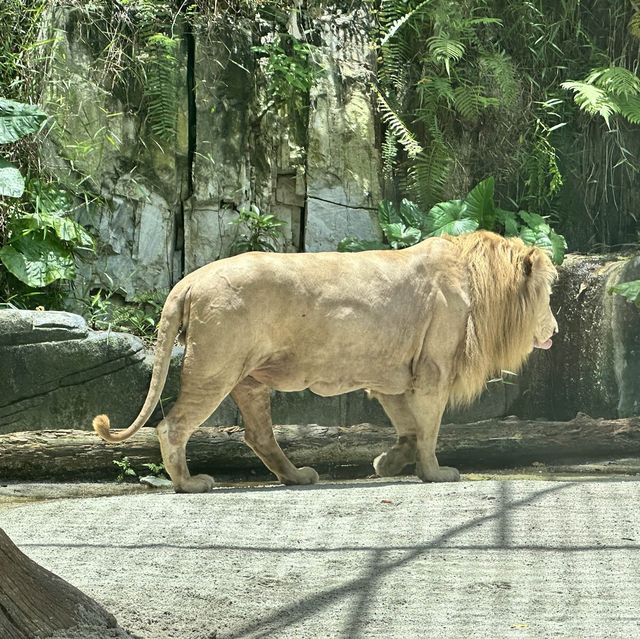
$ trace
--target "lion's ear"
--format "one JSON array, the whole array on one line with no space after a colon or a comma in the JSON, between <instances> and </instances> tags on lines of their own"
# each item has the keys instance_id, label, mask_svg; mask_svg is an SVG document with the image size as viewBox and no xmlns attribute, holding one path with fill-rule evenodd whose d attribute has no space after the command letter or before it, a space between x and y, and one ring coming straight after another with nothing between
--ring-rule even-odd
<instances>
[{"instance_id":1,"label":"lion's ear","mask_svg":"<svg viewBox=\"0 0 640 639\"><path fill-rule=\"evenodd\" d=\"M523 269L525 277L529 277L533 270L533 266L536 259L536 253L535 249L531 249L525 256L523 262Z\"/></svg>"}]
</instances>

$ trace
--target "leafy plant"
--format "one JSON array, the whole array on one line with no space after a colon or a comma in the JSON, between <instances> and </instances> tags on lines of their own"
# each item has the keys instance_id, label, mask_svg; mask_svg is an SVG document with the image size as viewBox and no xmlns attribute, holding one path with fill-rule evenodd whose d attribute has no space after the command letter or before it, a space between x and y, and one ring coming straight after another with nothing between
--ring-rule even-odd
<instances>
[{"instance_id":1,"label":"leafy plant","mask_svg":"<svg viewBox=\"0 0 640 639\"><path fill-rule=\"evenodd\" d=\"M157 33L148 38L142 59L145 63L146 76L145 89L148 105L148 118L151 131L158 139L170 142L175 138L178 112L177 82L178 68L177 54L179 42L177 38L170 37L161 33Z\"/></svg>"},{"instance_id":2,"label":"leafy plant","mask_svg":"<svg viewBox=\"0 0 640 639\"><path fill-rule=\"evenodd\" d=\"M134 296L131 302L125 302L118 291L106 291L99 288L87 301L79 300L83 307L83 314L92 328L99 330L108 330L129 332L149 340L154 338L157 329L157 325L168 291L164 290L144 292Z\"/></svg>"},{"instance_id":3,"label":"leafy plant","mask_svg":"<svg viewBox=\"0 0 640 639\"><path fill-rule=\"evenodd\" d=\"M232 249L233 254L251 251L277 252L286 239L282 229L286 223L271 214L262 214L257 206L252 205L247 209L242 209L239 213L237 218L230 223L241 229L238 238L233 242Z\"/></svg>"},{"instance_id":4,"label":"leafy plant","mask_svg":"<svg viewBox=\"0 0 640 639\"><path fill-rule=\"evenodd\" d=\"M609 292L613 294L617 294L623 297L629 302L640 308L640 279L619 284L611 288Z\"/></svg>"},{"instance_id":5,"label":"leafy plant","mask_svg":"<svg viewBox=\"0 0 640 639\"><path fill-rule=\"evenodd\" d=\"M148 469L151 475L155 477L166 478L166 471L165 467L163 463L146 463L141 465Z\"/></svg>"},{"instance_id":6,"label":"leafy plant","mask_svg":"<svg viewBox=\"0 0 640 639\"><path fill-rule=\"evenodd\" d=\"M609 128L611 116L620 115L633 124L640 124L640 78L633 72L617 65L604 68L594 68L583 81L567 81L562 83L562 87L573 92L576 104L586 113L602 117Z\"/></svg>"},{"instance_id":7,"label":"leafy plant","mask_svg":"<svg viewBox=\"0 0 640 639\"><path fill-rule=\"evenodd\" d=\"M518 236L527 244L540 247L547 251L555 263L561 264L566 250L566 240L553 230L545 219L538 214L521 210L516 212L498 207L494 201L494 177L489 177L481 182L463 199L440 202L425 213L416 204L404 199L398 208L389 202L379 203L378 218L386 243L363 242L355 238L346 238L339 243L338 251L356 251L377 248L404 248L415 244L428 237L447 235L457 236L480 229L489 230L511 236Z\"/></svg>"},{"instance_id":8,"label":"leafy plant","mask_svg":"<svg viewBox=\"0 0 640 639\"><path fill-rule=\"evenodd\" d=\"M46 114L35 106L0 98L0 145L12 143L17 141L26 136L38 132L47 118ZM0 196L19 198L24 193L25 185L24 179L19 169L12 163L0 158Z\"/></svg>"},{"instance_id":9,"label":"leafy plant","mask_svg":"<svg viewBox=\"0 0 640 639\"><path fill-rule=\"evenodd\" d=\"M122 482L131 477L137 477L137 472L132 468L129 458L126 456L119 460L113 460L113 464L117 467L118 473L116 479L118 482Z\"/></svg>"},{"instance_id":10,"label":"leafy plant","mask_svg":"<svg viewBox=\"0 0 640 639\"><path fill-rule=\"evenodd\" d=\"M0 249L0 262L13 277L31 289L41 289L61 280L72 281L75 277L77 259L83 254L93 251L94 241L84 228L70 217L74 209L74 204L68 192L53 184L33 179L28 181L25 196L27 206L22 210L15 213L7 222L4 245Z\"/></svg>"},{"instance_id":11,"label":"leafy plant","mask_svg":"<svg viewBox=\"0 0 640 639\"><path fill-rule=\"evenodd\" d=\"M311 63L311 57L315 48L310 44L301 42L287 34L277 34L273 40L262 45L252 47L253 51L266 60L264 71L267 81L272 105L288 107L292 112L300 112L308 106L308 94L314 79L317 74L317 69Z\"/></svg>"}]
</instances>

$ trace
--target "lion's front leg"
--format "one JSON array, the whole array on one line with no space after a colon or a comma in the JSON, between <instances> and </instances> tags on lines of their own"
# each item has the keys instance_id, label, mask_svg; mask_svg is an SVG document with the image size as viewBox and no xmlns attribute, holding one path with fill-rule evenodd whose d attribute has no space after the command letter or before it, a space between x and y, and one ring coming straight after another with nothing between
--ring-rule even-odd
<instances>
[{"instance_id":1,"label":"lion's front leg","mask_svg":"<svg viewBox=\"0 0 640 639\"><path fill-rule=\"evenodd\" d=\"M436 445L442 418L449 394L443 390L423 395L417 392L411 394L411 404L418 424L416 444L417 451L416 475L424 482L454 482L460 480L460 473L456 468L440 466L436 456Z\"/></svg>"},{"instance_id":2,"label":"lion's front leg","mask_svg":"<svg viewBox=\"0 0 640 639\"><path fill-rule=\"evenodd\" d=\"M400 474L406 466L415 462L415 474L425 482L442 482L457 481L461 478L458 469L440 466L435 453L438 433L448 394L444 391L425 394L414 391L410 391L401 395L375 395L384 408L398 432L398 441L391 449L374 460L374 467L378 476L392 476Z\"/></svg>"}]
</instances>

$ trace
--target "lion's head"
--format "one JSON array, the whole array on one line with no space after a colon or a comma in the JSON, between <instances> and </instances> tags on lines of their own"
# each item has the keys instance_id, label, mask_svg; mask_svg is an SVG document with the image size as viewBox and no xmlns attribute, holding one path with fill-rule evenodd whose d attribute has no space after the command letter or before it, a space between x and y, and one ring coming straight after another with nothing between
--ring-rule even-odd
<instances>
[{"instance_id":1,"label":"lion's head","mask_svg":"<svg viewBox=\"0 0 640 639\"><path fill-rule=\"evenodd\" d=\"M518 238L504 238L493 233L481 232L450 239L458 246L466 266L471 305L464 346L461 350L459 362L450 400L455 404L469 403L482 391L487 379L499 374L502 370L517 371L534 348L547 349L551 347L553 335L558 331L558 326L550 306L551 287L557 276L557 271L546 252L540 248L527 246Z\"/></svg>"}]
</instances>

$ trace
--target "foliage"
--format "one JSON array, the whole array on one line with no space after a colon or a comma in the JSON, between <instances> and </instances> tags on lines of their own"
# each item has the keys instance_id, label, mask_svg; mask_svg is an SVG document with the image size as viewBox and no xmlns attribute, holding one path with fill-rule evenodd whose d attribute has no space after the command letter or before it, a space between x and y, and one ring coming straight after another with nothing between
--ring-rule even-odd
<instances>
[{"instance_id":1,"label":"foliage","mask_svg":"<svg viewBox=\"0 0 640 639\"><path fill-rule=\"evenodd\" d=\"M37 132L47 118L46 114L35 106L0 98L0 145L16 142L26 136ZM12 163L0 158L0 196L18 198L22 196L25 186L24 179L19 169Z\"/></svg>"},{"instance_id":2,"label":"foliage","mask_svg":"<svg viewBox=\"0 0 640 639\"><path fill-rule=\"evenodd\" d=\"M109 330L132 333L151 341L155 336L159 319L168 291L162 290L145 292L134 296L131 302L124 302L122 296L116 291L107 291L100 289L92 294L87 301L79 300L83 307L82 313L87 320L89 326L97 330Z\"/></svg>"},{"instance_id":3,"label":"foliage","mask_svg":"<svg viewBox=\"0 0 640 639\"><path fill-rule=\"evenodd\" d=\"M276 34L273 40L259 46L252 47L253 51L258 54L259 59L265 59L264 70L268 85L268 89L272 106L288 108L291 113L300 113L308 107L308 94L314 79L317 74L317 69L309 62L315 48L311 44L300 42L288 34Z\"/></svg>"},{"instance_id":4,"label":"foliage","mask_svg":"<svg viewBox=\"0 0 640 639\"><path fill-rule=\"evenodd\" d=\"M490 177L481 182L462 200L451 200L438 203L425 213L414 203L403 198L399 208L386 201L379 204L378 218L385 240L384 244L359 241L357 238L347 238L340 243L338 249L342 251L355 251L376 248L388 248L399 249L414 245L428 237L447 235L456 236L482 229L501 233L508 236L518 236L527 244L540 247L547 251L557 265L562 263L566 249L566 243L563 237L554 231L541 215L521 210L516 212L497 207L494 201L494 178Z\"/></svg>"},{"instance_id":5,"label":"foliage","mask_svg":"<svg viewBox=\"0 0 640 639\"><path fill-rule=\"evenodd\" d=\"M455 191L465 190L482 175L493 174L504 185L503 196L528 208L556 218L564 229L570 225L582 242L588 227L604 241L634 235L636 203L633 184L640 170L634 137L618 126L603 135L579 117L580 111L597 114L611 124L614 115L633 124L640 122L639 82L634 72L637 62L640 16L632 2L585 3L578 0L556 2L520 0L381 0L377 14L378 30L375 44L379 68L375 92L383 125L382 150L387 193L395 200L407 196L426 209ZM563 88L575 93L575 102L565 99ZM580 216L589 218L592 225L582 225ZM570 174L570 181L563 178L562 171Z\"/></svg>"},{"instance_id":6,"label":"foliage","mask_svg":"<svg viewBox=\"0 0 640 639\"><path fill-rule=\"evenodd\" d=\"M241 229L239 236L233 243L232 252L234 254L252 251L277 252L286 239L282 228L286 223L270 214L262 214L257 206L252 205L247 209L242 209L239 213L237 218L230 223Z\"/></svg>"},{"instance_id":7,"label":"foliage","mask_svg":"<svg viewBox=\"0 0 640 639\"><path fill-rule=\"evenodd\" d=\"M118 473L115 479L119 482L123 482L129 478L136 478L139 476L139 472L132 466L131 461L127 456L125 456L118 460L113 460L113 464L118 469ZM163 462L159 463L146 463L142 464L142 467L147 469L152 476L162 478L166 478L166 472Z\"/></svg>"},{"instance_id":8,"label":"foliage","mask_svg":"<svg viewBox=\"0 0 640 639\"><path fill-rule=\"evenodd\" d=\"M619 284L611 288L609 292L623 296L627 301L634 304L640 309L640 279Z\"/></svg>"},{"instance_id":9,"label":"foliage","mask_svg":"<svg viewBox=\"0 0 640 639\"><path fill-rule=\"evenodd\" d=\"M145 63L146 76L145 93L148 103L148 118L151 131L159 139L165 141L171 141L175 138L178 111L177 88L178 67L177 54L179 41L175 38L167 36L161 33L156 33L148 38L142 59Z\"/></svg>"},{"instance_id":10,"label":"foliage","mask_svg":"<svg viewBox=\"0 0 640 639\"><path fill-rule=\"evenodd\" d=\"M57 300L55 290L45 290L63 281L72 281L76 276L76 261L93 250L93 240L84 228L71 218L74 208L73 200L67 192L56 185L31 178L19 207L14 209L6 224L3 244L0 248L0 263L6 272L0 267L0 293L4 299L20 306L31 306Z\"/></svg>"},{"instance_id":11,"label":"foliage","mask_svg":"<svg viewBox=\"0 0 640 639\"><path fill-rule=\"evenodd\" d=\"M119 460L113 460L113 464L117 467L118 473L116 479L118 482L122 482L129 478L137 477L137 472L132 468L129 458L126 456Z\"/></svg>"},{"instance_id":12,"label":"foliage","mask_svg":"<svg viewBox=\"0 0 640 639\"><path fill-rule=\"evenodd\" d=\"M634 73L622 67L612 66L605 68L594 68L583 81L567 81L562 83L562 87L574 92L574 99L580 109L591 115L597 115L602 117L610 129L611 117L617 114L621 115L632 124L640 124L640 78Z\"/></svg>"}]
</instances>

